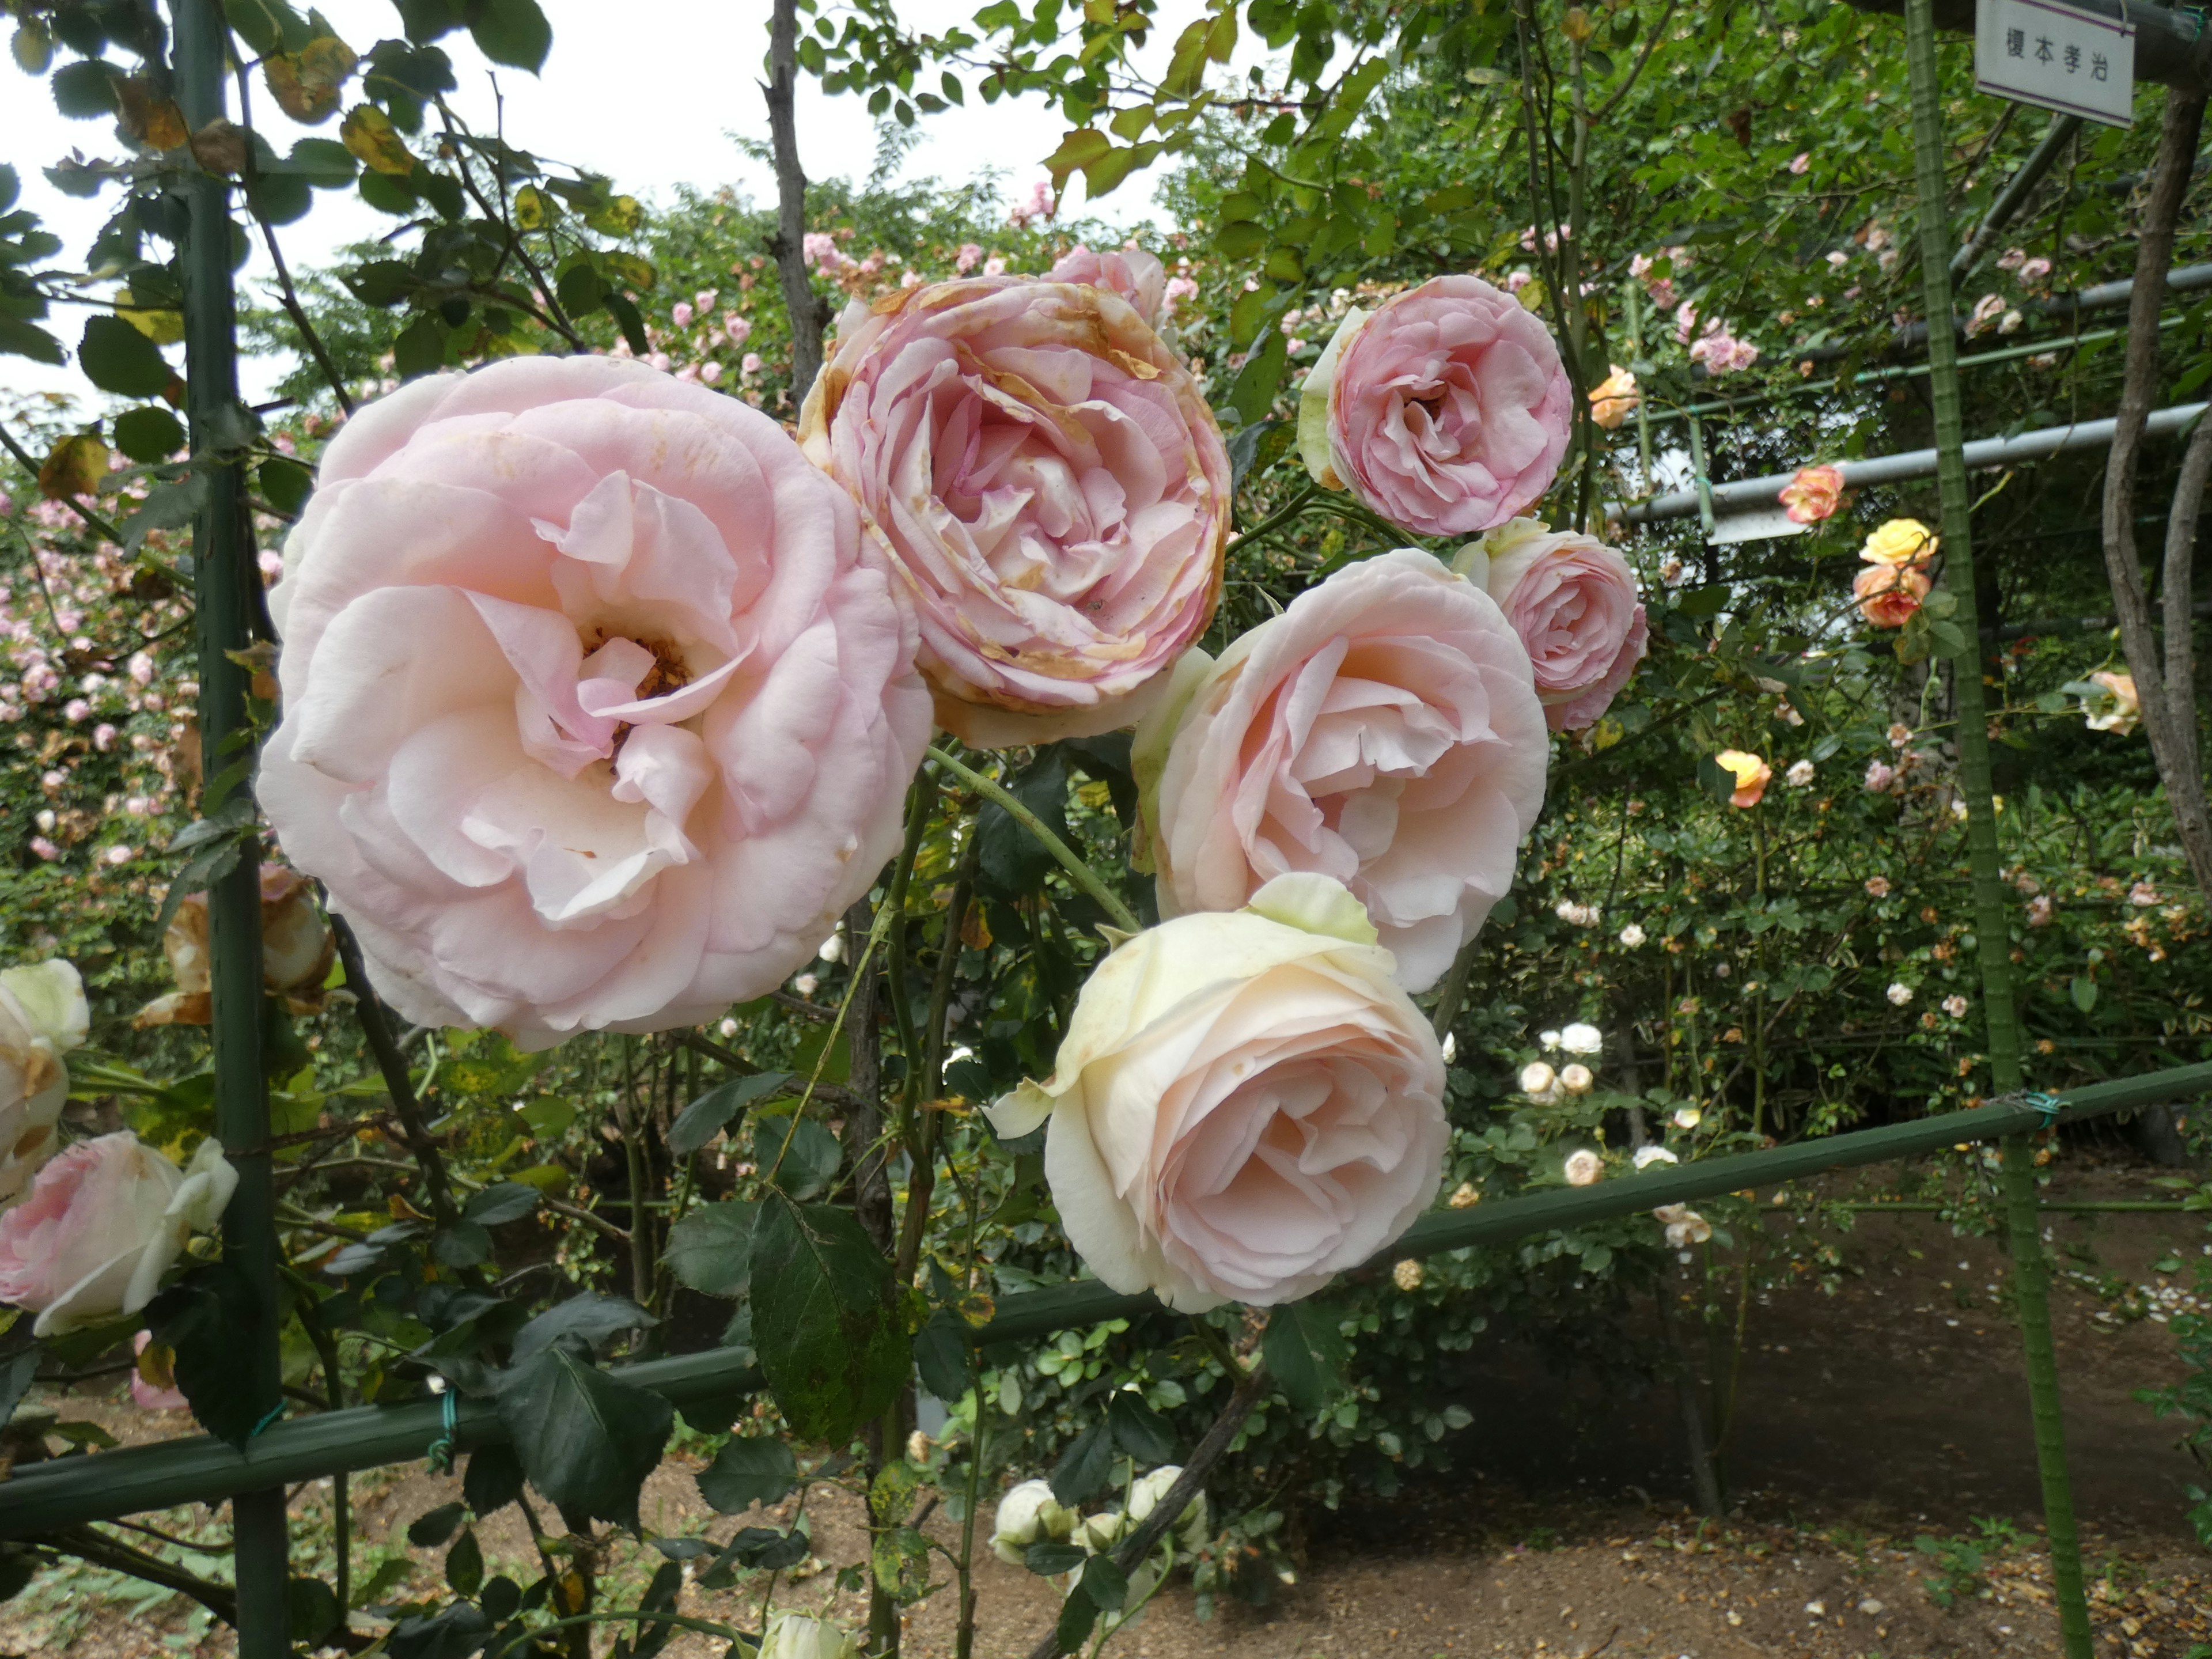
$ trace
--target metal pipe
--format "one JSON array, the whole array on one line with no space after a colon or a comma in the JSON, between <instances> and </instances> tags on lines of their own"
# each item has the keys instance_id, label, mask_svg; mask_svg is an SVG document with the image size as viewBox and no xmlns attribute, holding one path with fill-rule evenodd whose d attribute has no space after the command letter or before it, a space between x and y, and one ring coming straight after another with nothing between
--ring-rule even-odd
<instances>
[{"instance_id":1,"label":"metal pipe","mask_svg":"<svg viewBox=\"0 0 2212 1659\"><path fill-rule=\"evenodd\" d=\"M1831 1170L1862 1166L2033 1131L2046 1121L2071 1122L2121 1111L2192 1100L2212 1091L2212 1062L2070 1090L2045 1109L2027 1103L1990 1102L1982 1108L1652 1170L1586 1188L1568 1188L1426 1215L1360 1273L1454 1249L1506 1244L1523 1237L1632 1215L1659 1206L1803 1179ZM204 1435L19 1467L0 1486L0 1538L15 1538L89 1520L204 1502L212 1504L239 1492L419 1459L441 1432L439 1404L426 1401L404 1405L366 1407L289 1419L249 1443L242 1453ZM994 1319L968 1336L981 1349L1163 1310L1150 1295L1123 1295L1093 1279L1004 1297ZM727 1350L710 1350L619 1369L620 1380L659 1393L696 1421L763 1386L759 1373ZM507 1433L489 1401L460 1401L455 1445L461 1451L505 1441Z\"/></svg>"},{"instance_id":2,"label":"metal pipe","mask_svg":"<svg viewBox=\"0 0 2212 1659\"><path fill-rule=\"evenodd\" d=\"M1991 241L2003 230L2081 128L2082 117L2063 113L2055 117L2045 134L1994 199L1980 226L1956 249L1948 266L1954 280L1967 276Z\"/></svg>"},{"instance_id":3,"label":"metal pipe","mask_svg":"<svg viewBox=\"0 0 2212 1659\"><path fill-rule=\"evenodd\" d=\"M209 489L193 530L201 738L209 779L233 776L232 790L245 790L254 730L247 708L248 674L238 659L249 645L260 579L239 449L250 422L240 403L237 381L232 223L227 181L186 161L187 228L181 248L191 449ZM209 887L216 1131L239 1179L222 1219L224 1259L251 1286L254 1319L234 1336L246 1352L242 1402L257 1419L272 1420L282 1409L276 1228L263 1048L263 988L258 837L246 834L235 867ZM240 1659L283 1659L290 1653L287 1517L283 1486L270 1482L236 1491L234 1516ZM228 29L217 0L173 0L175 77L180 110L192 131L225 117ZM223 804L212 787L200 810L210 814Z\"/></svg>"},{"instance_id":4,"label":"metal pipe","mask_svg":"<svg viewBox=\"0 0 2212 1659\"><path fill-rule=\"evenodd\" d=\"M1969 471L2014 465L2074 450L2108 446L2116 422L2106 418L1997 438L1967 442L1962 450ZM1937 450L1928 448L1887 456L1834 462L1849 487L1862 487L1934 476L1937 471ZM1711 501L1716 514L1773 507L1795 473L1784 473L1711 485ZM1694 515L1700 510L1700 492L1692 489L1668 492L1646 501L1608 507L1609 515L1622 523L1640 524ZM2148 432L2152 436L2174 436L2186 431L2212 404L2200 401L2155 411L2148 419Z\"/></svg>"}]
</instances>

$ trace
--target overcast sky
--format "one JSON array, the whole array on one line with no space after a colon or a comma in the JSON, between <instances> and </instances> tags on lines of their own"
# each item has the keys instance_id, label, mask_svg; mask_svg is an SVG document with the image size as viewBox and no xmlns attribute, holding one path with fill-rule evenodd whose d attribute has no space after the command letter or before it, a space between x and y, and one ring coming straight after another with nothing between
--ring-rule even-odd
<instances>
[{"instance_id":1,"label":"overcast sky","mask_svg":"<svg viewBox=\"0 0 2212 1659\"><path fill-rule=\"evenodd\" d=\"M763 202L774 198L772 174L739 153L730 135L765 140L767 126L761 82L769 0L541 0L554 27L554 45L542 79L511 69L497 71L509 141L544 157L610 173L618 188L647 200L668 200L679 183L708 189L728 183ZM21 202L65 241L64 266L79 260L115 198L87 201L61 195L41 173L75 147L88 155L118 154L106 123L63 119L42 86L8 63L0 63L0 161L14 164L23 179ZM987 106L973 97L969 105L923 120L924 138L907 160L903 175L962 179L997 170L1011 198L1045 174L1041 161L1057 146L1066 123L1036 98ZM875 131L860 99L824 97L812 78L801 75L797 118L802 163L811 178L866 177L873 161ZM345 192L318 192L314 211L280 234L285 255L295 269L325 262L338 246L388 231L392 222ZM463 33L440 42L456 62L458 107L483 129L493 125L490 69ZM388 0L320 0L323 14L356 51L398 32ZM0 390L83 389L75 372L0 356ZM972 14L981 0L902 0L899 11L915 27L938 31ZM1103 205L1125 224L1150 216L1152 176L1139 174ZM1200 10L1198 0L1168 0L1146 56L1164 55L1176 31ZM255 101L255 118L281 153L301 134L263 95ZM247 368L247 392L258 394L275 376ZM267 272L258 246L243 278L251 285ZM58 332L74 347L74 319L61 318ZM317 131L336 137L336 118Z\"/></svg>"}]
</instances>

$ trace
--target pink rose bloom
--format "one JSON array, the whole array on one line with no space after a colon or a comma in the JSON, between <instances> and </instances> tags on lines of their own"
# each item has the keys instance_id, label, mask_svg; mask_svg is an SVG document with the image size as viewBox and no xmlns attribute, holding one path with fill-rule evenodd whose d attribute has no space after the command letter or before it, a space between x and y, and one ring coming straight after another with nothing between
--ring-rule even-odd
<instances>
[{"instance_id":1,"label":"pink rose bloom","mask_svg":"<svg viewBox=\"0 0 2212 1659\"><path fill-rule=\"evenodd\" d=\"M149 1381L147 1374L150 1365L144 1356L152 1342L151 1332L141 1329L133 1339L133 1349L137 1359L131 1377L130 1390L135 1404L145 1410L188 1409L188 1401L174 1385L173 1371L165 1381ZM158 1351L155 1364L167 1372L172 1362L164 1350Z\"/></svg>"},{"instance_id":2,"label":"pink rose bloom","mask_svg":"<svg viewBox=\"0 0 2212 1659\"><path fill-rule=\"evenodd\" d=\"M1528 653L1536 690L1552 730L1578 730L1595 724L1627 680L1647 648L1648 628L1634 575L1623 556L1586 534L1551 532L1541 520L1516 518L1464 551L1456 566L1485 586Z\"/></svg>"},{"instance_id":3,"label":"pink rose bloom","mask_svg":"<svg viewBox=\"0 0 2212 1659\"><path fill-rule=\"evenodd\" d=\"M969 273L984 256L984 250L977 244L968 242L961 245L956 253L956 271L963 276Z\"/></svg>"},{"instance_id":4,"label":"pink rose bloom","mask_svg":"<svg viewBox=\"0 0 2212 1659\"><path fill-rule=\"evenodd\" d=\"M725 311L722 318L724 336L732 349L742 348L750 337L753 326L750 319L736 311Z\"/></svg>"},{"instance_id":5,"label":"pink rose bloom","mask_svg":"<svg viewBox=\"0 0 2212 1659\"><path fill-rule=\"evenodd\" d=\"M718 362L709 361L700 367L698 377L703 383L711 386L718 383L724 371L722 364Z\"/></svg>"},{"instance_id":6,"label":"pink rose bloom","mask_svg":"<svg viewBox=\"0 0 2212 1659\"><path fill-rule=\"evenodd\" d=\"M802 251L804 261L807 265L818 268L825 272L836 270L844 261L834 236L827 233L805 233L802 238Z\"/></svg>"},{"instance_id":7,"label":"pink rose bloom","mask_svg":"<svg viewBox=\"0 0 2212 1659\"><path fill-rule=\"evenodd\" d=\"M772 420L740 402L613 358L511 358L474 373L427 377L357 415L325 453L319 488L287 544L288 577L270 599L281 635L284 720L264 752L260 798L294 866L320 878L362 939L379 990L417 1024L494 1025L534 1048L582 1029L647 1030L696 1024L775 988L804 963L897 845L903 792L928 735L927 696L911 668L915 635L882 574L862 564L855 514Z\"/></svg>"},{"instance_id":8,"label":"pink rose bloom","mask_svg":"<svg viewBox=\"0 0 2212 1659\"><path fill-rule=\"evenodd\" d=\"M983 275L988 277L996 277L1005 275L1007 268L1006 261L1003 256L994 254L985 260L982 269Z\"/></svg>"},{"instance_id":9,"label":"pink rose bloom","mask_svg":"<svg viewBox=\"0 0 2212 1659\"><path fill-rule=\"evenodd\" d=\"M1802 152L1795 156L1788 165L1788 171L1794 175L1802 175L1808 170L1810 159L1809 152Z\"/></svg>"},{"instance_id":10,"label":"pink rose bloom","mask_svg":"<svg viewBox=\"0 0 2212 1659\"><path fill-rule=\"evenodd\" d=\"M126 1131L76 1143L40 1170L28 1196L0 1218L0 1301L38 1312L34 1331L40 1337L86 1328L138 1311L153 1297L168 1266L181 1254L190 1231L214 1227L238 1180L213 1136L204 1140L187 1172Z\"/></svg>"},{"instance_id":11,"label":"pink rose bloom","mask_svg":"<svg viewBox=\"0 0 2212 1659\"><path fill-rule=\"evenodd\" d=\"M1298 442L1309 471L1324 487L1346 489L1385 520L1418 534L1477 534L1510 520L1540 498L1556 474L1569 439L1572 394L1555 345L1540 321L1511 296L1473 276L1445 276L1391 297L1372 313L1350 310L1303 385Z\"/></svg>"},{"instance_id":12,"label":"pink rose bloom","mask_svg":"<svg viewBox=\"0 0 2212 1659\"><path fill-rule=\"evenodd\" d=\"M740 366L741 374L748 376L758 374L764 366L763 358L757 353L746 352L741 360Z\"/></svg>"},{"instance_id":13,"label":"pink rose bloom","mask_svg":"<svg viewBox=\"0 0 2212 1659\"><path fill-rule=\"evenodd\" d=\"M1436 1197L1449 1131L1443 1109L1445 1063L1427 1018L1392 979L1393 959L1353 896L1324 876L1278 876L1237 911L1171 919L1119 945L1085 983L1049 1079L1021 1085L988 1109L1000 1135L1022 1135L1048 1121L1044 1172L1068 1239L1103 1283L1125 1293L1149 1290L1177 1311L1200 1312L1231 1300L1268 1307L1308 1296L1391 1243Z\"/></svg>"},{"instance_id":14,"label":"pink rose bloom","mask_svg":"<svg viewBox=\"0 0 2212 1659\"><path fill-rule=\"evenodd\" d=\"M1853 592L1863 617L1870 625L1879 628L1900 628L1918 611L1931 586L1930 577L1920 567L1873 564L1860 571L1853 581Z\"/></svg>"},{"instance_id":15,"label":"pink rose bloom","mask_svg":"<svg viewBox=\"0 0 2212 1659\"><path fill-rule=\"evenodd\" d=\"M1173 317L1182 300L1196 296L1200 287L1195 281L1186 276L1178 276L1167 281L1164 290L1160 309L1163 316Z\"/></svg>"},{"instance_id":16,"label":"pink rose bloom","mask_svg":"<svg viewBox=\"0 0 2212 1659\"><path fill-rule=\"evenodd\" d=\"M1160 260L1133 242L1121 249L1096 253L1079 243L1053 266L1046 280L1059 283L1083 283L1114 293L1129 303L1149 325L1158 325L1168 284L1165 270Z\"/></svg>"},{"instance_id":17,"label":"pink rose bloom","mask_svg":"<svg viewBox=\"0 0 2212 1659\"><path fill-rule=\"evenodd\" d=\"M1216 663L1197 650L1186 658L1165 700L1139 729L1133 756L1162 915L1234 910L1276 876L1310 871L1343 883L1365 907L1410 990L1431 987L1510 885L1518 846L1534 823L1543 797L1548 744L1526 653L1496 602L1425 552L1407 548L1346 567L1235 641Z\"/></svg>"},{"instance_id":18,"label":"pink rose bloom","mask_svg":"<svg viewBox=\"0 0 2212 1659\"><path fill-rule=\"evenodd\" d=\"M1864 787L1871 793L1887 793L1897 776L1895 769L1879 759L1869 762L1863 778Z\"/></svg>"},{"instance_id":19,"label":"pink rose bloom","mask_svg":"<svg viewBox=\"0 0 2212 1659\"><path fill-rule=\"evenodd\" d=\"M695 292L694 301L698 314L703 317L713 310L719 299L719 289L707 289Z\"/></svg>"},{"instance_id":20,"label":"pink rose bloom","mask_svg":"<svg viewBox=\"0 0 2212 1659\"><path fill-rule=\"evenodd\" d=\"M672 320L678 329L688 328L693 320L695 313L692 305L689 301L678 301L672 308Z\"/></svg>"},{"instance_id":21,"label":"pink rose bloom","mask_svg":"<svg viewBox=\"0 0 2212 1659\"><path fill-rule=\"evenodd\" d=\"M1814 465L1800 469L1790 483L1778 492L1778 500L1785 507L1787 517L1795 523L1811 524L1824 520L1836 512L1845 482L1840 469L1829 465Z\"/></svg>"},{"instance_id":22,"label":"pink rose bloom","mask_svg":"<svg viewBox=\"0 0 2212 1659\"><path fill-rule=\"evenodd\" d=\"M1179 657L1204 632L1218 601L1231 504L1230 461L1211 411L1188 371L1126 301L1094 287L1019 279L964 278L849 307L800 417L801 446L858 501L872 556L910 599L921 620L921 669L936 693L937 722L964 741L987 747L1036 743L1133 725Z\"/></svg>"}]
</instances>

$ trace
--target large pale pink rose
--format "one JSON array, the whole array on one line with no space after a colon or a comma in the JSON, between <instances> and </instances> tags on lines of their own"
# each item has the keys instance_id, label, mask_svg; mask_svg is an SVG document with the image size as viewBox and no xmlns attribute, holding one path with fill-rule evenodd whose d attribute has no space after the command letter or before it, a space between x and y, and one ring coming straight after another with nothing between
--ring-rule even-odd
<instances>
[{"instance_id":1,"label":"large pale pink rose","mask_svg":"<svg viewBox=\"0 0 2212 1659\"><path fill-rule=\"evenodd\" d=\"M1442 1105L1445 1063L1428 1020L1393 980L1394 965L1358 900L1326 876L1279 876L1239 910L1175 918L1119 945L1085 984L1049 1079L1022 1085L988 1109L1000 1134L1024 1134L1049 1118L1044 1169L1068 1239L1103 1282L1126 1293L1150 1289L1176 1310L1200 1311L1229 1300L1267 1306L1305 1297L1389 1245L1434 1199L1449 1133Z\"/></svg>"},{"instance_id":2,"label":"large pale pink rose","mask_svg":"<svg viewBox=\"0 0 2212 1659\"><path fill-rule=\"evenodd\" d=\"M1327 488L1347 488L1377 514L1409 531L1425 535L1474 535L1505 522L1542 497L1555 476L1569 441L1573 396L1556 347L1542 324L1514 297L1472 276L1444 276L1399 293L1372 313L1349 311L1301 389L1299 443L1309 471Z\"/></svg>"},{"instance_id":3,"label":"large pale pink rose","mask_svg":"<svg viewBox=\"0 0 2212 1659\"><path fill-rule=\"evenodd\" d=\"M1203 633L1216 605L1231 506L1231 466L1212 415L1187 370L1125 301L1095 286L980 276L922 287L848 312L801 416L801 444L857 500L871 550L911 600L921 621L920 666L935 690L938 722L964 741L990 747L1038 742L1133 725L1182 652Z\"/></svg>"},{"instance_id":4,"label":"large pale pink rose","mask_svg":"<svg viewBox=\"0 0 2212 1659\"><path fill-rule=\"evenodd\" d=\"M1585 534L1552 531L1542 520L1516 518L1464 550L1455 566L1486 588L1528 652L1536 688L1552 730L1578 730L1595 724L1632 674L1648 647L1648 624L1634 575L1622 554Z\"/></svg>"},{"instance_id":5,"label":"large pale pink rose","mask_svg":"<svg viewBox=\"0 0 2212 1659\"><path fill-rule=\"evenodd\" d=\"M648 1030L697 1023L772 989L805 962L897 844L903 791L927 739L927 693L913 671L914 630L882 574L862 563L853 505L769 419L740 403L627 360L524 358L418 381L355 416L331 445L270 602L281 632L284 720L265 750L259 793L293 865L318 877L362 939L376 985L412 1021L495 1026L534 1048L580 1029Z\"/></svg>"},{"instance_id":6,"label":"large pale pink rose","mask_svg":"<svg viewBox=\"0 0 2212 1659\"><path fill-rule=\"evenodd\" d=\"M58 1150L57 1126L70 1086L64 1055L83 1042L88 1026L88 1009L76 969L57 957L40 964L0 971L0 1209L15 1201L28 1187L33 1176Z\"/></svg>"},{"instance_id":7,"label":"large pale pink rose","mask_svg":"<svg viewBox=\"0 0 2212 1659\"><path fill-rule=\"evenodd\" d=\"M0 1217L0 1301L38 1312L34 1332L40 1336L85 1328L140 1310L150 1299L192 1230L214 1227L236 1185L236 1176L213 1137L204 1139L187 1171L126 1131L77 1143L60 1153L40 1172L28 1196Z\"/></svg>"},{"instance_id":8,"label":"large pale pink rose","mask_svg":"<svg viewBox=\"0 0 2212 1659\"><path fill-rule=\"evenodd\" d=\"M1493 600L1425 552L1407 548L1345 568L1233 643L1217 663L1194 651L1165 700L1140 729L1133 753L1162 915L1236 909L1269 880L1290 872L1314 872L1343 883L1365 906L1409 989L1432 986L1510 884L1518 846L1534 824L1543 799L1548 741L1526 653Z\"/></svg>"},{"instance_id":9,"label":"large pale pink rose","mask_svg":"<svg viewBox=\"0 0 2212 1659\"><path fill-rule=\"evenodd\" d=\"M1121 249L1094 252L1080 242L1056 262L1047 275L1048 282L1085 284L1115 294L1131 305L1148 325L1158 326L1168 279L1161 260L1133 242Z\"/></svg>"}]
</instances>

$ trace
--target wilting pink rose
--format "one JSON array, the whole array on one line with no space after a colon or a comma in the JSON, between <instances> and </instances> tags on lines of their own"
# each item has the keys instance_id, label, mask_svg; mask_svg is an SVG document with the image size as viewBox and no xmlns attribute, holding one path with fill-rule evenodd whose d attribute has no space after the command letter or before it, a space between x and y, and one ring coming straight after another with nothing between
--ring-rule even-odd
<instances>
[{"instance_id":1,"label":"wilting pink rose","mask_svg":"<svg viewBox=\"0 0 2212 1659\"><path fill-rule=\"evenodd\" d=\"M1536 687L1552 730L1577 730L1596 723L1647 650L1648 626L1633 573L1620 552L1584 534L1552 532L1540 520L1516 519L1493 531L1462 553L1457 566L1486 587L1528 651Z\"/></svg>"},{"instance_id":2,"label":"wilting pink rose","mask_svg":"<svg viewBox=\"0 0 2212 1659\"><path fill-rule=\"evenodd\" d=\"M1871 564L1856 574L1852 588L1863 616L1869 623L1878 628L1900 628L1918 611L1932 584L1924 569L1908 565Z\"/></svg>"},{"instance_id":3,"label":"wilting pink rose","mask_svg":"<svg viewBox=\"0 0 2212 1659\"><path fill-rule=\"evenodd\" d=\"M830 360L810 392L799 425L805 451L858 501L871 551L919 612L921 670L935 690L938 722L968 743L1003 747L1133 725L1180 654L1204 632L1218 600L1231 503L1230 462L1211 411L1186 369L1126 301L1094 287L1020 279L970 278L924 287L846 310Z\"/></svg>"},{"instance_id":4,"label":"wilting pink rose","mask_svg":"<svg viewBox=\"0 0 2212 1659\"><path fill-rule=\"evenodd\" d=\"M166 1348L155 1347L150 1360L147 1351L153 1346L150 1330L140 1330L132 1340L136 1360L130 1380L130 1391L135 1404L145 1410L187 1409L189 1401L174 1385L173 1357Z\"/></svg>"},{"instance_id":5,"label":"wilting pink rose","mask_svg":"<svg viewBox=\"0 0 2212 1659\"><path fill-rule=\"evenodd\" d=\"M1811 524L1825 520L1837 510L1845 481L1840 470L1832 465L1814 465L1800 469L1790 483L1778 492L1778 500L1785 507L1787 517L1795 523Z\"/></svg>"},{"instance_id":6,"label":"wilting pink rose","mask_svg":"<svg viewBox=\"0 0 2212 1659\"><path fill-rule=\"evenodd\" d=\"M1526 653L1495 602L1425 553L1407 548L1346 567L1232 643L1218 663L1194 650L1160 707L1140 728L1133 755L1162 914L1235 910L1269 880L1290 872L1315 872L1344 884L1365 906L1409 989L1432 986L1510 885L1518 846L1534 824L1543 799L1548 742Z\"/></svg>"},{"instance_id":7,"label":"wilting pink rose","mask_svg":"<svg viewBox=\"0 0 2212 1659\"><path fill-rule=\"evenodd\" d=\"M324 983L335 960L335 938L315 907L310 885L300 874L279 863L264 862L260 868L264 989L284 999L294 1013L313 1012L322 1004ZM209 1024L212 1012L207 895L204 892L185 896L163 937L163 949L176 988L147 1004L133 1019L140 1029L170 1024Z\"/></svg>"},{"instance_id":8,"label":"wilting pink rose","mask_svg":"<svg viewBox=\"0 0 2212 1659\"><path fill-rule=\"evenodd\" d=\"M698 1023L775 988L806 960L897 844L903 791L927 738L927 696L911 665L915 635L881 574L862 564L853 507L771 420L741 403L619 359L547 356L422 380L356 416L325 454L320 486L289 542L287 579L274 595L285 715L262 764L260 797L294 866L319 877L362 939L377 988L417 1024L495 1025L533 1048L580 1029L653 1030Z\"/></svg>"},{"instance_id":9,"label":"wilting pink rose","mask_svg":"<svg viewBox=\"0 0 2212 1659\"><path fill-rule=\"evenodd\" d=\"M1080 242L1058 261L1048 274L1047 281L1086 284L1114 293L1129 303L1148 325L1158 325L1168 280L1161 260L1133 242L1121 249L1094 252Z\"/></svg>"},{"instance_id":10,"label":"wilting pink rose","mask_svg":"<svg viewBox=\"0 0 2212 1659\"><path fill-rule=\"evenodd\" d=\"M1024 1134L1049 1118L1045 1174L1068 1239L1103 1282L1125 1293L1150 1290L1178 1311L1200 1311L1231 1300L1268 1306L1308 1296L1393 1242L1435 1197L1449 1132L1442 1105L1445 1065L1428 1020L1392 980L1392 962L1356 899L1325 876L1279 876L1237 912L1182 916L1134 936L1102 961L1083 988L1049 1079L1022 1085L988 1109L1001 1135Z\"/></svg>"},{"instance_id":11,"label":"wilting pink rose","mask_svg":"<svg viewBox=\"0 0 2212 1659\"><path fill-rule=\"evenodd\" d=\"M1393 296L1374 312L1349 311L1301 390L1299 442L1309 471L1327 488L1346 488L1379 515L1407 530L1427 535L1474 535L1504 522L1540 498L1556 474L1569 439L1573 395L1555 345L1540 321L1515 298L1473 276L1444 276Z\"/></svg>"},{"instance_id":12,"label":"wilting pink rose","mask_svg":"<svg viewBox=\"0 0 2212 1659\"><path fill-rule=\"evenodd\" d=\"M141 1310L154 1295L166 1270L181 1253L191 1230L214 1227L236 1185L236 1176L213 1137L204 1139L187 1171L126 1131L77 1143L60 1153L40 1172L28 1196L0 1218L0 1301L38 1312L34 1332L41 1336L88 1328Z\"/></svg>"}]
</instances>

